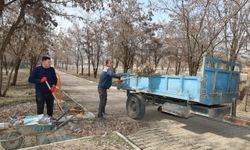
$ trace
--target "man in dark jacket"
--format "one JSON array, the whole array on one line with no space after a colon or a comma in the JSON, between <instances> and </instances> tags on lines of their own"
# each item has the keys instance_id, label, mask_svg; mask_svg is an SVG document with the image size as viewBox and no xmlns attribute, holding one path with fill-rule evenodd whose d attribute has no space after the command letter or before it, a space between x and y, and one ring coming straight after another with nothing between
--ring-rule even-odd
<instances>
[{"instance_id":1,"label":"man in dark jacket","mask_svg":"<svg viewBox=\"0 0 250 150\"><path fill-rule=\"evenodd\" d=\"M51 68L51 61L50 57L47 56L43 56L42 58L42 62L41 66L35 67L32 72L29 78L29 82L35 84L36 93L37 113L38 114L43 114L44 109L44 105L46 102L47 110L47 114L50 116L54 115L53 114L54 98L52 94L53 91L54 93L56 89L57 79L56 75L55 70L52 66ZM48 82L51 88L51 89L46 85L46 81Z\"/></svg>"},{"instance_id":2,"label":"man in dark jacket","mask_svg":"<svg viewBox=\"0 0 250 150\"><path fill-rule=\"evenodd\" d=\"M113 74L112 67L112 61L107 59L105 63L106 65L103 70L101 75L100 78L98 86L98 90L100 101L99 103L98 118L103 118L104 115L106 115L105 109L107 100L107 89L109 89L111 87L112 83L112 78L116 78L120 79L120 76L114 73Z\"/></svg>"}]
</instances>

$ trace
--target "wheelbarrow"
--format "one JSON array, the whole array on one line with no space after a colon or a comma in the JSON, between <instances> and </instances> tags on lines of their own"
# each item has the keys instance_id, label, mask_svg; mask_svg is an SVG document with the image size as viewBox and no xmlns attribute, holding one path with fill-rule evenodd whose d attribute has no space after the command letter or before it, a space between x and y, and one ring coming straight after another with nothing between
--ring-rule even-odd
<instances>
[{"instance_id":1,"label":"wheelbarrow","mask_svg":"<svg viewBox=\"0 0 250 150\"><path fill-rule=\"evenodd\" d=\"M21 122L21 123L16 125L9 122L1 123L0 124L0 141L3 148L8 150L17 149L21 147L24 141L24 137L27 136L35 136L38 138L41 134L45 135L49 135L53 133L58 130L65 125L75 117L75 115L72 115L66 116L67 112L66 112L56 119L53 120L53 122L42 124L28 124L28 125Z\"/></svg>"}]
</instances>

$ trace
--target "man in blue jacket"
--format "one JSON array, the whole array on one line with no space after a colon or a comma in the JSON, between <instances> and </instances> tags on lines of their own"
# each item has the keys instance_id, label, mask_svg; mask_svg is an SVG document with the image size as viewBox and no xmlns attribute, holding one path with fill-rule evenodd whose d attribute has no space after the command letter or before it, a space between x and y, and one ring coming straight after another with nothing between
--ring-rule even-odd
<instances>
[{"instance_id":1,"label":"man in blue jacket","mask_svg":"<svg viewBox=\"0 0 250 150\"><path fill-rule=\"evenodd\" d=\"M98 86L98 90L100 101L99 103L98 118L103 118L104 115L106 115L105 109L107 100L107 89L109 89L111 87L112 83L112 78L116 78L120 79L120 76L114 73L113 74L112 67L112 61L108 59L105 63L106 65L103 70L101 75L100 78Z\"/></svg>"},{"instance_id":2,"label":"man in blue jacket","mask_svg":"<svg viewBox=\"0 0 250 150\"><path fill-rule=\"evenodd\" d=\"M51 68L51 61L50 57L47 56L43 56L42 58L42 62L41 66L35 67L32 72L29 78L29 82L35 84L36 93L37 113L38 114L43 114L44 108L44 104L46 103L47 110L47 114L50 116L54 115L53 114L54 98L52 94L53 91L54 93L56 89L57 79L56 75L55 70L52 66ZM46 81L48 82L51 88L51 89L46 85Z\"/></svg>"}]
</instances>

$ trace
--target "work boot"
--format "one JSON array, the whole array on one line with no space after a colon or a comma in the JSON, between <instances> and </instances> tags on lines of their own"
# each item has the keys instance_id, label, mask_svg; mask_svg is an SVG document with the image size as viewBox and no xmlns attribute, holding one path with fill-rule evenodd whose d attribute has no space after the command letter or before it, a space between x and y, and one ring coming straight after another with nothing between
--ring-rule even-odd
<instances>
[{"instance_id":1,"label":"work boot","mask_svg":"<svg viewBox=\"0 0 250 150\"><path fill-rule=\"evenodd\" d=\"M108 115L110 115L105 112L103 112L103 116L106 117L107 117Z\"/></svg>"},{"instance_id":2,"label":"work boot","mask_svg":"<svg viewBox=\"0 0 250 150\"><path fill-rule=\"evenodd\" d=\"M103 119L104 117L104 115L102 114L98 114L97 118L99 119Z\"/></svg>"}]
</instances>

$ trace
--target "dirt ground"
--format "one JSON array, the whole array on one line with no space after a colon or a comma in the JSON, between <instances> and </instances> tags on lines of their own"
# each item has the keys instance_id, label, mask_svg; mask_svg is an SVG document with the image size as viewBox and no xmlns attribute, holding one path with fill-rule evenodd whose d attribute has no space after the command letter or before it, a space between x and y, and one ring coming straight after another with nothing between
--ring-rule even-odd
<instances>
[{"instance_id":1,"label":"dirt ground","mask_svg":"<svg viewBox=\"0 0 250 150\"><path fill-rule=\"evenodd\" d=\"M51 146L55 149L122 149L124 146L122 142L114 143L112 131L118 131L124 135L136 145L142 149L225 149L249 149L250 145L250 129L240 127L231 125L221 122L202 117L194 117L187 119L178 118L178 117L158 112L156 106L147 106L145 117L140 121L133 120L127 117L125 108L126 104L126 92L117 90L115 88L111 88L108 92L108 101L106 109L107 113L109 114L106 120L90 119L79 121L72 121L59 132L46 138L53 140L47 140L42 144L47 144L52 142L56 142L69 139L94 135L96 139L94 140L75 140L72 145L72 141L49 146L50 148L44 146L44 149L51 149ZM0 111L0 118L1 122L8 120L8 117L12 115L30 115L35 114L35 100L32 86L27 85L27 80L21 80L17 83L23 88L13 88L7 98L1 99L1 101L14 101L8 104L2 103ZM95 82L83 79L69 74L61 73L62 79L62 89L74 99L96 115L97 113L99 100L97 90L97 85ZM59 115L61 113L55 105L55 115ZM26 144L24 147L34 146L36 144ZM68 138L59 138L55 141L55 136L66 137ZM25 102L18 99L27 99ZM15 93L19 93L17 98ZM69 100L65 100L70 104ZM75 144L75 148L71 146ZM63 99L67 99L65 96ZM249 115L249 113L244 114Z\"/></svg>"},{"instance_id":2,"label":"dirt ground","mask_svg":"<svg viewBox=\"0 0 250 150\"><path fill-rule=\"evenodd\" d=\"M29 102L34 100L35 92L34 94L34 89L32 85L28 84L28 70L23 70L22 68L19 72L18 76L17 85L15 86L11 86L7 93L8 94L4 97L0 97L0 107L7 105L12 105ZM6 80L6 76L5 75L3 79ZM6 85L5 81L4 84L3 88L5 88L5 83Z\"/></svg>"}]
</instances>

